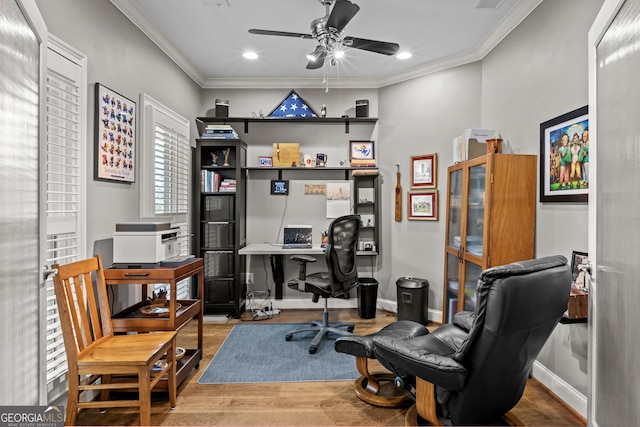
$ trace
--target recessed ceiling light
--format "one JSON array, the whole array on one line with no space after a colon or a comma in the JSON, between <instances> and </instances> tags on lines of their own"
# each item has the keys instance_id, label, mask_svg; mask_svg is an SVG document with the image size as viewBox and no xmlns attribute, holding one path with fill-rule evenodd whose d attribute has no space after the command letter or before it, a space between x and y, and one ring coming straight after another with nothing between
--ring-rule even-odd
<instances>
[{"instance_id":1,"label":"recessed ceiling light","mask_svg":"<svg viewBox=\"0 0 640 427\"><path fill-rule=\"evenodd\" d=\"M409 52L399 52L396 57L399 59L407 59L411 57L413 55Z\"/></svg>"},{"instance_id":2,"label":"recessed ceiling light","mask_svg":"<svg viewBox=\"0 0 640 427\"><path fill-rule=\"evenodd\" d=\"M243 57L247 59L256 59L258 58L258 54L254 52L248 51L243 53Z\"/></svg>"}]
</instances>

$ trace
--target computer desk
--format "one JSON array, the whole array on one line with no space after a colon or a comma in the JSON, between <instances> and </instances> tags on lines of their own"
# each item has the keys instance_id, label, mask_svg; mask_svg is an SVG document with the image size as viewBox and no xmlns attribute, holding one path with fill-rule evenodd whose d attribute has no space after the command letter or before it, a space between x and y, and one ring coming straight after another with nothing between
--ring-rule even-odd
<instances>
[{"instance_id":1,"label":"computer desk","mask_svg":"<svg viewBox=\"0 0 640 427\"><path fill-rule=\"evenodd\" d=\"M302 254L307 255L324 255L325 249L318 245L311 248L283 248L281 244L261 243L263 244L250 244L246 246L238 251L239 255L258 255L270 257L273 278L275 285L275 299L283 299L284 269L284 257L290 255Z\"/></svg>"}]
</instances>

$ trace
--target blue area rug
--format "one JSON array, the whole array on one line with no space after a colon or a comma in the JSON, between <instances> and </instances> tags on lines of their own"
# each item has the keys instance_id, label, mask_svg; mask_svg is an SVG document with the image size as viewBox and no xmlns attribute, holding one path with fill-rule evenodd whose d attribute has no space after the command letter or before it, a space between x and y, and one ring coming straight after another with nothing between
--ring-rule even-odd
<instances>
[{"instance_id":1,"label":"blue area rug","mask_svg":"<svg viewBox=\"0 0 640 427\"><path fill-rule=\"evenodd\" d=\"M341 380L355 380L359 375L355 366L355 357L334 351L335 334L331 334L323 340L315 354L309 354L308 349L314 333L296 333L291 341L285 341L285 336L288 332L305 326L306 324L290 323L286 324L236 324L198 381L201 384L284 382L334 381Z\"/></svg>"}]
</instances>

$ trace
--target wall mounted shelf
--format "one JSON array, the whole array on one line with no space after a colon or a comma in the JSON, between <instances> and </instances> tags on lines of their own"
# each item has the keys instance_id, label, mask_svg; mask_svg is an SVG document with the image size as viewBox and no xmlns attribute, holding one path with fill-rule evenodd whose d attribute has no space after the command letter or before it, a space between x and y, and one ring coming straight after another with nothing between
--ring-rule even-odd
<instances>
[{"instance_id":1,"label":"wall mounted shelf","mask_svg":"<svg viewBox=\"0 0 640 427\"><path fill-rule=\"evenodd\" d=\"M225 118L221 117L198 117L196 121L198 128L199 135L201 135L206 123L230 124L231 123L244 123L244 132L249 134L249 123L265 123L282 125L283 124L298 124L302 123L325 124L329 124L344 123L345 129L345 133L349 133L349 128L350 124L375 124L378 120L377 118L363 117L329 117L325 118L315 117L307 117L301 118L297 117L287 118L280 118L266 117L262 118L256 117L229 117Z\"/></svg>"}]
</instances>

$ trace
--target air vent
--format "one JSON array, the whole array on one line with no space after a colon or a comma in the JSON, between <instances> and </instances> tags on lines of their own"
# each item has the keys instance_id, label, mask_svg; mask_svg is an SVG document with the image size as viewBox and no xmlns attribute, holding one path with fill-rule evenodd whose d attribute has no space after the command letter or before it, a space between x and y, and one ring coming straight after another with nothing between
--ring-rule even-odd
<instances>
[{"instance_id":1,"label":"air vent","mask_svg":"<svg viewBox=\"0 0 640 427\"><path fill-rule=\"evenodd\" d=\"M482 8L491 9L495 9L499 8L504 1L505 0L478 0L477 5L476 3L475 8L482 9Z\"/></svg>"}]
</instances>

